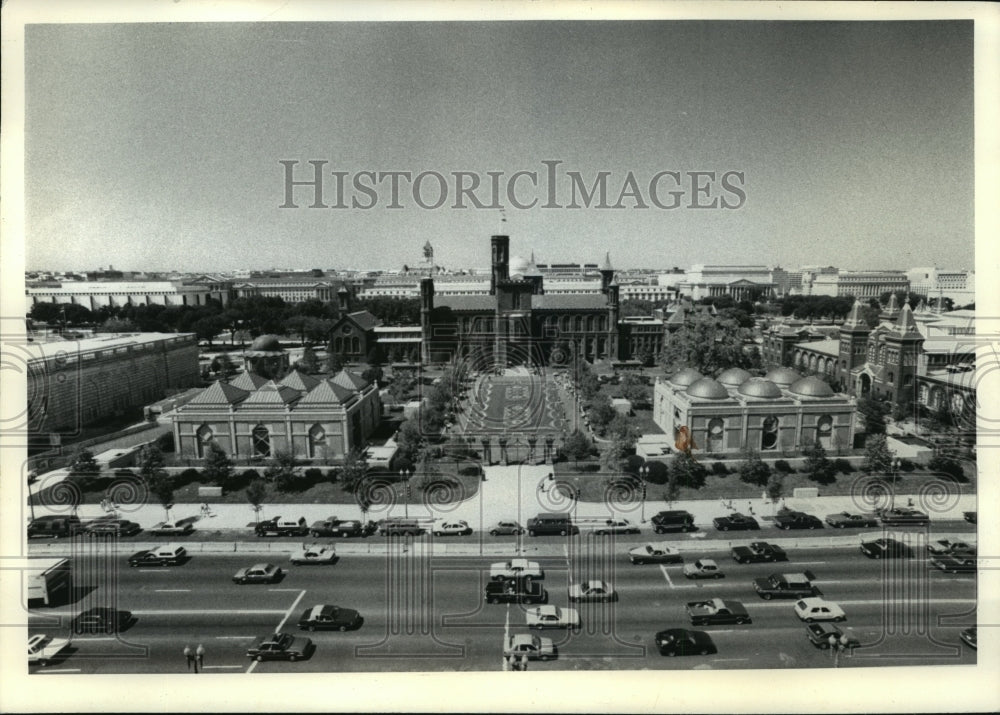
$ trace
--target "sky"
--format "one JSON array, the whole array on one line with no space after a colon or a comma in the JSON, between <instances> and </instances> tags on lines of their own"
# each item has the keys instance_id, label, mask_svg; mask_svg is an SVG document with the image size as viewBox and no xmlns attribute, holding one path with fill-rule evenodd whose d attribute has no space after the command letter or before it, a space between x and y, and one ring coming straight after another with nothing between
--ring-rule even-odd
<instances>
[{"instance_id":1,"label":"sky","mask_svg":"<svg viewBox=\"0 0 1000 715\"><path fill-rule=\"evenodd\" d=\"M490 233L508 233L513 256L534 253L538 262L599 262L608 250L615 267L665 268L698 264L836 265L845 268L974 268L973 39L971 22L561 22L149 24L29 25L26 29L25 88L26 269L80 270L111 266L123 270L227 271L244 268L387 268L420 265L424 243L434 246L435 263L451 268L488 266ZM437 172L448 181L444 206L423 209L403 179L394 209L387 179L375 185L376 205L364 209L370 195L351 189L360 172ZM312 178L312 161L324 162L323 203L337 205L335 172L346 172L345 208L312 208L312 188L294 187L296 208L285 208L284 161L294 161L294 180ZM610 207L571 207L572 177L574 171L587 188L605 171ZM470 172L482 181L477 194L485 208L457 208L453 172ZM534 208L519 208L507 199L506 182L518 171L537 172L539 189L520 176L513 199ZM432 173L421 182L420 202L431 206L442 191ZM547 209L546 160L556 167L556 207ZM683 192L677 208L659 208L650 199L649 184L656 175L659 203L669 207L671 189ZM488 172L503 172L498 203L491 200ZM638 193L619 198L631 171Z\"/></svg>"}]
</instances>

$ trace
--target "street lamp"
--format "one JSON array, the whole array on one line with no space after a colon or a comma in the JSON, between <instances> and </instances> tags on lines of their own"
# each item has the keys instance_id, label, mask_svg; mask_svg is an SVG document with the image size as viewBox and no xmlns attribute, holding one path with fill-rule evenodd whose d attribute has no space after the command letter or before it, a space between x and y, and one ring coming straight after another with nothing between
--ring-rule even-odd
<instances>
[{"instance_id":1,"label":"street lamp","mask_svg":"<svg viewBox=\"0 0 1000 715\"><path fill-rule=\"evenodd\" d=\"M894 508L896 491L896 483L901 465L901 461L898 457L893 459L891 464L892 476L893 477L892 481L891 500L890 509Z\"/></svg>"},{"instance_id":2,"label":"street lamp","mask_svg":"<svg viewBox=\"0 0 1000 715\"><path fill-rule=\"evenodd\" d=\"M404 514L407 519L408 517L408 504L410 496L410 490L409 483L410 477L414 474L415 470L412 466L408 469L404 467L400 469L400 476L404 481L405 486L404 497Z\"/></svg>"},{"instance_id":3,"label":"street lamp","mask_svg":"<svg viewBox=\"0 0 1000 715\"><path fill-rule=\"evenodd\" d=\"M641 481L641 522L646 523L645 514L645 507L647 491L647 480L650 470L648 464L643 464L638 470L640 475Z\"/></svg>"}]
</instances>

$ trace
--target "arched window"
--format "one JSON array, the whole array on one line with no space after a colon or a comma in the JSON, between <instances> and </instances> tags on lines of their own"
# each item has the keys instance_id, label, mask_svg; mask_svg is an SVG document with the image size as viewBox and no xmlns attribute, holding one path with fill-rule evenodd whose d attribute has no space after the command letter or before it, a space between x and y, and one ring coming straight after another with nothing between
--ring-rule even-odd
<instances>
[{"instance_id":1,"label":"arched window","mask_svg":"<svg viewBox=\"0 0 1000 715\"><path fill-rule=\"evenodd\" d=\"M197 456L199 459L204 458L207 453L208 445L211 444L214 439L214 434L211 428L206 424L202 424L198 429L196 433L196 446Z\"/></svg>"},{"instance_id":2,"label":"arched window","mask_svg":"<svg viewBox=\"0 0 1000 715\"><path fill-rule=\"evenodd\" d=\"M958 416L963 413L965 406L965 400L962 394L956 393L951 396L951 411L953 415Z\"/></svg>"},{"instance_id":3,"label":"arched window","mask_svg":"<svg viewBox=\"0 0 1000 715\"><path fill-rule=\"evenodd\" d=\"M706 448L708 452L721 452L723 448L724 422L722 418L714 418L709 421L707 432Z\"/></svg>"},{"instance_id":4,"label":"arched window","mask_svg":"<svg viewBox=\"0 0 1000 715\"><path fill-rule=\"evenodd\" d=\"M324 428L319 424L314 424L309 430L308 436L309 438L309 458L315 458L325 456L326 442L326 434Z\"/></svg>"},{"instance_id":5,"label":"arched window","mask_svg":"<svg viewBox=\"0 0 1000 715\"><path fill-rule=\"evenodd\" d=\"M586 318L586 330L589 332L593 332L594 328L594 316L588 315Z\"/></svg>"},{"instance_id":6,"label":"arched window","mask_svg":"<svg viewBox=\"0 0 1000 715\"><path fill-rule=\"evenodd\" d=\"M927 384L923 383L919 385L919 394L918 399L919 403L926 406L928 403L928 388Z\"/></svg>"},{"instance_id":7,"label":"arched window","mask_svg":"<svg viewBox=\"0 0 1000 715\"><path fill-rule=\"evenodd\" d=\"M776 449L778 441L778 431L779 423L776 417L770 416L765 418L762 425L761 440L761 450L771 450Z\"/></svg>"},{"instance_id":8,"label":"arched window","mask_svg":"<svg viewBox=\"0 0 1000 715\"><path fill-rule=\"evenodd\" d=\"M575 319L575 332L583 332L583 318L581 315L577 315Z\"/></svg>"},{"instance_id":9,"label":"arched window","mask_svg":"<svg viewBox=\"0 0 1000 715\"><path fill-rule=\"evenodd\" d=\"M334 351L338 353L343 352L343 338L338 336L334 338Z\"/></svg>"},{"instance_id":10,"label":"arched window","mask_svg":"<svg viewBox=\"0 0 1000 715\"><path fill-rule=\"evenodd\" d=\"M271 448L269 436L269 431L262 425L258 424L252 431L252 453L254 456L267 457L271 455Z\"/></svg>"},{"instance_id":11,"label":"arched window","mask_svg":"<svg viewBox=\"0 0 1000 715\"><path fill-rule=\"evenodd\" d=\"M560 328L563 332L567 332L570 328L569 329L570 321L569 316L564 315L560 317Z\"/></svg>"},{"instance_id":12,"label":"arched window","mask_svg":"<svg viewBox=\"0 0 1000 715\"><path fill-rule=\"evenodd\" d=\"M360 353L360 342L359 338L355 336L351 338L351 352L355 354Z\"/></svg>"},{"instance_id":13,"label":"arched window","mask_svg":"<svg viewBox=\"0 0 1000 715\"><path fill-rule=\"evenodd\" d=\"M817 422L817 439L824 449L830 449L832 446L833 422L832 416L828 415L822 415Z\"/></svg>"}]
</instances>

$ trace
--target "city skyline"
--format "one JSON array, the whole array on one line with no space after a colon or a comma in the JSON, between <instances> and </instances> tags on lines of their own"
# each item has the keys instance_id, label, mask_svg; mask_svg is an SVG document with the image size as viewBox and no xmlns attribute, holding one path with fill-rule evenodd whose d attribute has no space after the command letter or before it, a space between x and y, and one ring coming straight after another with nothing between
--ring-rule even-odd
<instances>
[{"instance_id":1,"label":"city skyline","mask_svg":"<svg viewBox=\"0 0 1000 715\"><path fill-rule=\"evenodd\" d=\"M55 270L112 264L136 270L222 270L273 265L275 257L295 252L305 264L419 265L424 242L430 241L442 266L474 265L479 238L499 232L511 235L516 253L535 252L550 262L598 261L610 247L616 266L683 266L695 263L820 264L880 268L903 264L974 268L972 22L819 23L619 22L32 25L26 31L26 268ZM312 208L313 188L285 183L313 179L311 161L323 167L322 208ZM443 176L448 200L438 209L422 208L411 184L423 172L422 203L433 206ZM650 191L657 175L660 205L671 206L670 190L683 191L678 208L658 208ZM459 210L458 181L480 184ZM607 201L584 199L604 177ZM397 209L390 190L395 172L401 174ZM344 190L338 193L334 171L344 175Z\"/></svg>"}]
</instances>

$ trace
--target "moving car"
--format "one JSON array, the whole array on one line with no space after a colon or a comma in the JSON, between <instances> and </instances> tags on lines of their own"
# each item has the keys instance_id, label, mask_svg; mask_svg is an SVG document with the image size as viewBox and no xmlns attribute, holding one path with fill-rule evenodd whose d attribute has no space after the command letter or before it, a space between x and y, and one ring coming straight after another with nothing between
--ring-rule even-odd
<instances>
[{"instance_id":1,"label":"moving car","mask_svg":"<svg viewBox=\"0 0 1000 715\"><path fill-rule=\"evenodd\" d=\"M436 518L431 529L434 536L441 536L452 535L463 536L472 534L473 530L466 521L452 519Z\"/></svg>"},{"instance_id":2,"label":"moving car","mask_svg":"<svg viewBox=\"0 0 1000 715\"><path fill-rule=\"evenodd\" d=\"M631 564L647 564L651 563L664 564L674 564L683 563L683 558L676 548L670 546L664 542L658 543L648 543L632 549L628 553Z\"/></svg>"},{"instance_id":3,"label":"moving car","mask_svg":"<svg viewBox=\"0 0 1000 715\"><path fill-rule=\"evenodd\" d=\"M977 649L977 627L975 626L962 630L960 636L961 640L974 649Z\"/></svg>"},{"instance_id":4,"label":"moving car","mask_svg":"<svg viewBox=\"0 0 1000 715\"><path fill-rule=\"evenodd\" d=\"M777 528L785 530L798 529L811 529L823 528L823 523L818 517L804 512L796 511L789 511L777 515L774 519L774 523Z\"/></svg>"},{"instance_id":5,"label":"moving car","mask_svg":"<svg viewBox=\"0 0 1000 715\"><path fill-rule=\"evenodd\" d=\"M927 545L928 552L934 555L965 555L974 556L976 553L976 545L961 541L951 541L947 539L941 539Z\"/></svg>"},{"instance_id":6,"label":"moving car","mask_svg":"<svg viewBox=\"0 0 1000 715\"><path fill-rule=\"evenodd\" d=\"M977 564L977 560L966 555L959 555L955 556L945 555L932 560L931 565L947 573L975 573L978 569Z\"/></svg>"},{"instance_id":7,"label":"moving car","mask_svg":"<svg viewBox=\"0 0 1000 715\"><path fill-rule=\"evenodd\" d=\"M731 549L732 558L738 563L744 564L749 563L787 561L787 555L784 550L779 546L770 544L766 542L753 542L746 546L736 546Z\"/></svg>"},{"instance_id":8,"label":"moving car","mask_svg":"<svg viewBox=\"0 0 1000 715\"><path fill-rule=\"evenodd\" d=\"M563 608L549 604L527 609L526 616L527 627L536 629L549 628L580 628L580 617L577 609Z\"/></svg>"},{"instance_id":9,"label":"moving car","mask_svg":"<svg viewBox=\"0 0 1000 715\"><path fill-rule=\"evenodd\" d=\"M137 523L132 521L121 519L102 519L88 523L86 527L86 532L92 536L115 535L122 537L132 536L137 534L142 531L142 527Z\"/></svg>"},{"instance_id":10,"label":"moving car","mask_svg":"<svg viewBox=\"0 0 1000 715\"><path fill-rule=\"evenodd\" d=\"M832 642L847 649L851 649L860 645L860 641L852 635L844 633L841 629L831 623L822 622L820 623L811 623L806 626L806 636L815 646L821 649L830 649Z\"/></svg>"},{"instance_id":11,"label":"moving car","mask_svg":"<svg viewBox=\"0 0 1000 715\"><path fill-rule=\"evenodd\" d=\"M310 531L304 516L297 520L287 519L283 519L279 516L261 522L256 525L254 529L255 534L259 537L278 536L304 536Z\"/></svg>"},{"instance_id":12,"label":"moving car","mask_svg":"<svg viewBox=\"0 0 1000 715\"><path fill-rule=\"evenodd\" d=\"M846 614L840 606L834 603L817 597L801 599L795 604L794 611L800 619L808 623L816 621L833 621L838 622L846 620Z\"/></svg>"},{"instance_id":13,"label":"moving car","mask_svg":"<svg viewBox=\"0 0 1000 715\"><path fill-rule=\"evenodd\" d=\"M618 519L607 519L593 525L591 529L595 535L622 534L636 534L640 533L640 528L622 517Z\"/></svg>"},{"instance_id":14,"label":"moving car","mask_svg":"<svg viewBox=\"0 0 1000 715\"><path fill-rule=\"evenodd\" d=\"M27 538L60 538L69 536L82 528L81 520L75 516L48 515L32 519L27 528Z\"/></svg>"},{"instance_id":15,"label":"moving car","mask_svg":"<svg viewBox=\"0 0 1000 715\"><path fill-rule=\"evenodd\" d=\"M548 535L558 535L562 536L579 534L579 528L573 522L569 513L540 513L528 520L527 527L529 536Z\"/></svg>"},{"instance_id":16,"label":"moving car","mask_svg":"<svg viewBox=\"0 0 1000 715\"><path fill-rule=\"evenodd\" d=\"M343 520L333 516L325 520L314 522L309 528L309 533L313 538L328 537L339 537L366 536L374 531L375 524L371 522L366 526L359 520Z\"/></svg>"},{"instance_id":17,"label":"moving car","mask_svg":"<svg viewBox=\"0 0 1000 715\"><path fill-rule=\"evenodd\" d=\"M665 656L706 655L716 653L717 650L709 634L702 631L696 631L685 629L675 628L658 632L655 636L655 641L661 655Z\"/></svg>"},{"instance_id":18,"label":"moving car","mask_svg":"<svg viewBox=\"0 0 1000 715\"><path fill-rule=\"evenodd\" d=\"M305 545L291 554L290 559L291 563L295 565L330 565L337 561L336 549L332 546L325 546L317 544L311 545Z\"/></svg>"},{"instance_id":19,"label":"moving car","mask_svg":"<svg viewBox=\"0 0 1000 715\"><path fill-rule=\"evenodd\" d=\"M769 600L773 598L800 598L818 595L819 591L812 583L814 576L810 573L791 573L779 574L775 573L765 578L758 578L754 580L753 585L756 592L765 600Z\"/></svg>"},{"instance_id":20,"label":"moving car","mask_svg":"<svg viewBox=\"0 0 1000 715\"><path fill-rule=\"evenodd\" d=\"M826 523L835 528L868 528L878 526L878 520L872 515L860 514L856 514L844 511L834 514L827 515L825 519Z\"/></svg>"},{"instance_id":21,"label":"moving car","mask_svg":"<svg viewBox=\"0 0 1000 715\"><path fill-rule=\"evenodd\" d=\"M726 624L745 624L753 622L742 603L735 601L730 601L716 598L705 601L688 602L685 607L693 625Z\"/></svg>"},{"instance_id":22,"label":"moving car","mask_svg":"<svg viewBox=\"0 0 1000 715\"><path fill-rule=\"evenodd\" d=\"M529 659L547 660L556 656L556 651L552 639L532 634L514 634L508 639L504 648L504 657L514 657L519 658L523 656Z\"/></svg>"},{"instance_id":23,"label":"moving car","mask_svg":"<svg viewBox=\"0 0 1000 715\"><path fill-rule=\"evenodd\" d=\"M66 639L56 638L41 634L29 637L27 650L28 656L28 664L36 664L40 666L45 666L70 645L70 640Z\"/></svg>"},{"instance_id":24,"label":"moving car","mask_svg":"<svg viewBox=\"0 0 1000 715\"><path fill-rule=\"evenodd\" d=\"M333 605L317 605L304 611L298 622L298 628L310 631L319 629L344 631L360 627L363 622L358 610L343 608Z\"/></svg>"},{"instance_id":25,"label":"moving car","mask_svg":"<svg viewBox=\"0 0 1000 715\"><path fill-rule=\"evenodd\" d=\"M133 623L134 618L131 612L108 607L93 607L77 615L71 623L72 631L77 634L88 633L115 633L123 631Z\"/></svg>"},{"instance_id":26,"label":"moving car","mask_svg":"<svg viewBox=\"0 0 1000 715\"><path fill-rule=\"evenodd\" d=\"M179 544L168 544L149 550L139 551L128 558L129 567L150 566L169 566L179 564L187 560L187 550Z\"/></svg>"},{"instance_id":27,"label":"moving car","mask_svg":"<svg viewBox=\"0 0 1000 715\"><path fill-rule=\"evenodd\" d=\"M738 512L733 513L733 514L713 519L713 524L715 528L721 531L738 530L759 530L760 526L754 517L744 515Z\"/></svg>"},{"instance_id":28,"label":"moving car","mask_svg":"<svg viewBox=\"0 0 1000 715\"><path fill-rule=\"evenodd\" d=\"M190 534L194 531L194 527L190 521L184 520L182 521L167 521L159 522L148 531L153 535L160 536L182 536Z\"/></svg>"},{"instance_id":29,"label":"moving car","mask_svg":"<svg viewBox=\"0 0 1000 715\"><path fill-rule=\"evenodd\" d=\"M569 588L569 600L573 602L594 601L601 602L616 601L618 597L611 584L601 580L589 580L579 583L572 584Z\"/></svg>"},{"instance_id":30,"label":"moving car","mask_svg":"<svg viewBox=\"0 0 1000 715\"><path fill-rule=\"evenodd\" d=\"M261 638L258 643L247 650L247 656L258 661L271 660L288 660L293 662L306 657L312 653L315 647L311 639L304 637L300 637L287 633L276 633Z\"/></svg>"},{"instance_id":31,"label":"moving car","mask_svg":"<svg viewBox=\"0 0 1000 715\"><path fill-rule=\"evenodd\" d=\"M888 558L908 558L912 556L912 549L905 544L892 538L884 537L868 542L862 542L860 549L865 556L875 559Z\"/></svg>"},{"instance_id":32,"label":"moving car","mask_svg":"<svg viewBox=\"0 0 1000 715\"><path fill-rule=\"evenodd\" d=\"M694 518L689 512L682 510L669 510L659 512L652 517L651 521L655 533L660 534L670 531L678 531L687 532L696 531L698 527L694 523Z\"/></svg>"},{"instance_id":33,"label":"moving car","mask_svg":"<svg viewBox=\"0 0 1000 715\"><path fill-rule=\"evenodd\" d=\"M528 578L518 578L499 581L492 581L487 584L484 591L484 599L489 604L504 603L540 604L548 602L548 593L541 584Z\"/></svg>"},{"instance_id":34,"label":"moving car","mask_svg":"<svg viewBox=\"0 0 1000 715\"><path fill-rule=\"evenodd\" d=\"M489 529L489 533L494 536L505 535L522 535L526 530L516 521L509 521L501 520L495 524Z\"/></svg>"},{"instance_id":35,"label":"moving car","mask_svg":"<svg viewBox=\"0 0 1000 715\"><path fill-rule=\"evenodd\" d=\"M725 574L720 570L716 562L710 559L700 559L692 563L686 564L683 569L684 576L690 579L711 578L717 579L723 578Z\"/></svg>"},{"instance_id":36,"label":"moving car","mask_svg":"<svg viewBox=\"0 0 1000 715\"><path fill-rule=\"evenodd\" d=\"M544 573L538 563L521 558L517 558L504 562L491 563L490 576L491 580L501 580L513 578L525 578L540 579L544 577Z\"/></svg>"},{"instance_id":37,"label":"moving car","mask_svg":"<svg viewBox=\"0 0 1000 715\"><path fill-rule=\"evenodd\" d=\"M282 569L272 564L266 563L261 563L238 570L232 579L235 584L264 583L274 583L278 581L284 573Z\"/></svg>"},{"instance_id":38,"label":"moving car","mask_svg":"<svg viewBox=\"0 0 1000 715\"><path fill-rule=\"evenodd\" d=\"M929 523L929 518L927 514L910 508L897 507L893 508L880 509L876 512L881 520L883 525L925 525Z\"/></svg>"}]
</instances>

